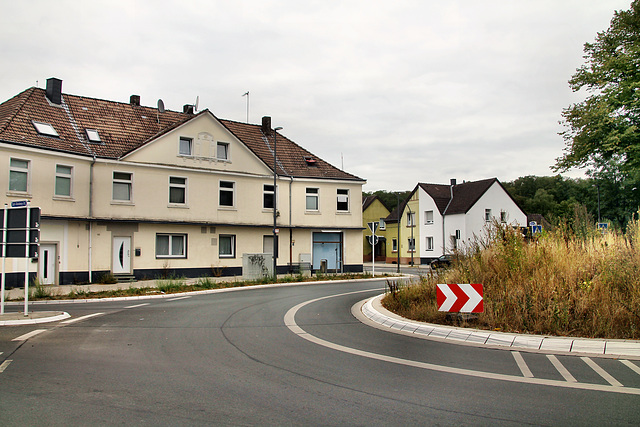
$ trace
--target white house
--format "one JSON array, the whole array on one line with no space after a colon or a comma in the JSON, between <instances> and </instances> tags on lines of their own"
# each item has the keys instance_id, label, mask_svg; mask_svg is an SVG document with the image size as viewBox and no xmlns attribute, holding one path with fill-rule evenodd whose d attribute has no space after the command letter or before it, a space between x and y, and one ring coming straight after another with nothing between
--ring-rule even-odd
<instances>
[{"instance_id":1,"label":"white house","mask_svg":"<svg viewBox=\"0 0 640 427\"><path fill-rule=\"evenodd\" d=\"M42 209L40 256L31 265L41 283L62 284L91 282L108 273L151 279L166 274L188 277L217 274L242 275L242 254L273 252L274 204L276 211L278 273L285 273L300 261L311 261L314 269L353 272L362 271L362 222L361 191L364 180L332 166L271 128L271 118L265 117L260 125L219 119L208 110L195 112L190 104L180 112L142 106L138 95L132 95L128 104L62 93L62 80L50 78L45 89L32 87L0 104L0 163L7 172L0 174L2 203L25 199ZM24 278L22 261L7 259L7 286L20 285ZM276 185L274 189L274 149L276 153Z\"/></svg>"},{"instance_id":2,"label":"white house","mask_svg":"<svg viewBox=\"0 0 640 427\"><path fill-rule=\"evenodd\" d=\"M528 224L526 215L496 178L458 184L452 179L450 185L419 183L405 202L402 209L401 230L403 238L401 248L402 262L427 263L446 253L450 253L470 242L477 236L481 236L486 226L495 220L513 226L524 227Z\"/></svg>"}]
</instances>

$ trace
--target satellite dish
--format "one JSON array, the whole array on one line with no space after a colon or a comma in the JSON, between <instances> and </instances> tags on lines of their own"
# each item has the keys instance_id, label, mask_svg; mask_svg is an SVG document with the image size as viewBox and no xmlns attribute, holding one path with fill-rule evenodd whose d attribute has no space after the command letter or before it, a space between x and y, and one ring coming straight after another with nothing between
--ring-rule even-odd
<instances>
[{"instance_id":1,"label":"satellite dish","mask_svg":"<svg viewBox=\"0 0 640 427\"><path fill-rule=\"evenodd\" d=\"M165 112L165 108L164 103L160 98L157 103L158 110L160 113L164 113Z\"/></svg>"},{"instance_id":2,"label":"satellite dish","mask_svg":"<svg viewBox=\"0 0 640 427\"><path fill-rule=\"evenodd\" d=\"M199 101L199 96L197 96L196 99L194 106L194 112L197 112L198 111Z\"/></svg>"}]
</instances>

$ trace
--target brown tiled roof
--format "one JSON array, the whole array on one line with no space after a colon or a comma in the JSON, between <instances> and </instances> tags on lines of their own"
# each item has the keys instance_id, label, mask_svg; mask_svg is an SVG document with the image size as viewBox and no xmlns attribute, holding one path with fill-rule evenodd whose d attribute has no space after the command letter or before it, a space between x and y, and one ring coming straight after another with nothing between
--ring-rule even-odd
<instances>
[{"instance_id":1,"label":"brown tiled roof","mask_svg":"<svg viewBox=\"0 0 640 427\"><path fill-rule=\"evenodd\" d=\"M7 143L32 146L45 149L103 158L117 159L195 117L191 114L166 110L162 114L155 108L64 94L60 105L53 104L47 99L45 90L33 87L0 104L0 141ZM356 176L345 172L329 164L282 135L277 135L278 173L296 177L354 180L364 181ZM273 132L264 136L260 125L242 123L216 118L270 168L273 169ZM32 121L47 123L53 126L60 137L40 135L35 128ZM96 129L99 133L102 143L92 143L87 140L86 129ZM206 110L198 114L212 114Z\"/></svg>"},{"instance_id":2,"label":"brown tiled roof","mask_svg":"<svg viewBox=\"0 0 640 427\"><path fill-rule=\"evenodd\" d=\"M297 177L357 180L363 179L343 171L331 165L277 132L277 173ZM263 133L261 125L249 124L220 119L219 120L224 126L240 140L246 144L249 149L273 170L273 157L274 135L273 131L268 134Z\"/></svg>"}]
</instances>

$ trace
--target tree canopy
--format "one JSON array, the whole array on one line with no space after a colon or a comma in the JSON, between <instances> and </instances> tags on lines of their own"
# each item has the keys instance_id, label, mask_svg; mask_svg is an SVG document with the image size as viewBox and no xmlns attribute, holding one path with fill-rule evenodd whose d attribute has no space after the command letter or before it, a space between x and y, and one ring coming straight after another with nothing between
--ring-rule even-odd
<instances>
[{"instance_id":1,"label":"tree canopy","mask_svg":"<svg viewBox=\"0 0 640 427\"><path fill-rule=\"evenodd\" d=\"M598 33L594 43L585 43L584 50L586 63L579 68L569 81L571 89L575 92L585 89L591 94L583 101L572 105L563 111L563 123L567 129L561 133L566 144L563 156L557 159L553 170L565 171L573 167L588 167L592 170L605 170L612 166L628 171L640 168L640 0L634 0L629 10L615 12L608 30Z\"/></svg>"}]
</instances>

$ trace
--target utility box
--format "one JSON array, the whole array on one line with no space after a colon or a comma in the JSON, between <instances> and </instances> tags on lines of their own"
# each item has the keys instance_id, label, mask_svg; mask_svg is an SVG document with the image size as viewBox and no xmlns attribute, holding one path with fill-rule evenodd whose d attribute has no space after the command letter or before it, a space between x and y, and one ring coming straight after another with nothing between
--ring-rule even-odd
<instances>
[{"instance_id":1,"label":"utility box","mask_svg":"<svg viewBox=\"0 0 640 427\"><path fill-rule=\"evenodd\" d=\"M268 253L243 253L243 264L242 277L246 280L254 280L261 279L264 277L268 277L273 275L273 261L272 254Z\"/></svg>"}]
</instances>

